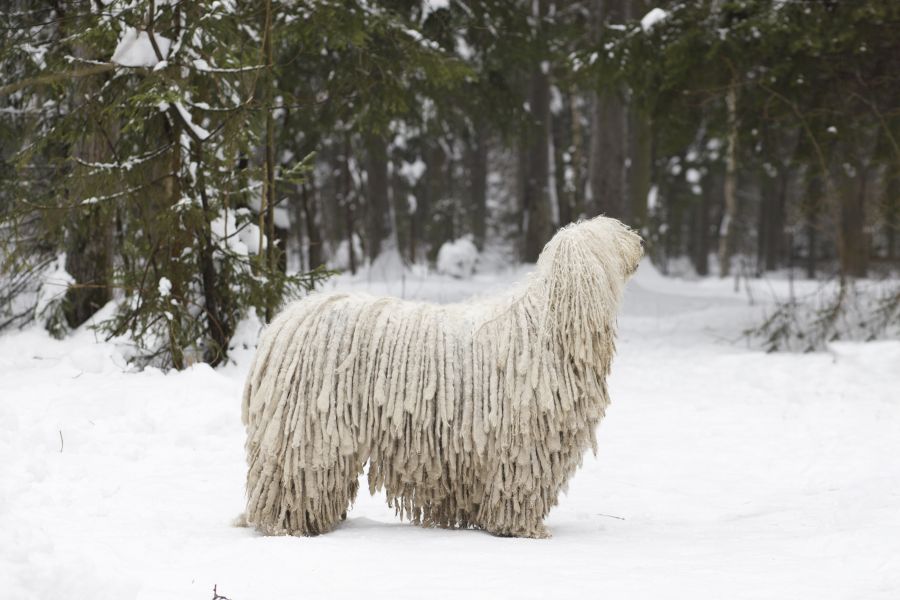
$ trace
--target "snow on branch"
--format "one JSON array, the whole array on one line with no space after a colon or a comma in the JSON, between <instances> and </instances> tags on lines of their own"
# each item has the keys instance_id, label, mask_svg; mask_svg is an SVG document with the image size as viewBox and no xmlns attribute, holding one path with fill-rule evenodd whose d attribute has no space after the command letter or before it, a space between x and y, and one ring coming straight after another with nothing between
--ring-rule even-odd
<instances>
[{"instance_id":1,"label":"snow on branch","mask_svg":"<svg viewBox=\"0 0 900 600\"><path fill-rule=\"evenodd\" d=\"M660 8L656 7L647 12L640 22L641 27L644 32L648 32L655 26L669 17L669 13Z\"/></svg>"},{"instance_id":2,"label":"snow on branch","mask_svg":"<svg viewBox=\"0 0 900 600\"><path fill-rule=\"evenodd\" d=\"M174 105L181 117L185 125L191 129L193 136L200 141L204 141L210 137L211 133L201 126L193 122L191 114L180 102L175 102Z\"/></svg>"},{"instance_id":3,"label":"snow on branch","mask_svg":"<svg viewBox=\"0 0 900 600\"><path fill-rule=\"evenodd\" d=\"M162 61L156 54L149 33L142 31L138 31L134 28L126 28L110 60L118 65L128 67L155 67L167 58L172 41L168 38L154 33L155 40L162 56Z\"/></svg>"},{"instance_id":4,"label":"snow on branch","mask_svg":"<svg viewBox=\"0 0 900 600\"><path fill-rule=\"evenodd\" d=\"M205 59L199 58L193 60L193 67L198 71L212 73L239 73L259 70L266 68L265 65L252 65L243 67L229 68L213 66L208 63Z\"/></svg>"}]
</instances>

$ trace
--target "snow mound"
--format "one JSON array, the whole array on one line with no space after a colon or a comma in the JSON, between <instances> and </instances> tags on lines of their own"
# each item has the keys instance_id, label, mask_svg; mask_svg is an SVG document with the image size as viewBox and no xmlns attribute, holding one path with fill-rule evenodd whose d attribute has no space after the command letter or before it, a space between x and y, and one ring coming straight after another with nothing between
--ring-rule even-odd
<instances>
[{"instance_id":1,"label":"snow mound","mask_svg":"<svg viewBox=\"0 0 900 600\"><path fill-rule=\"evenodd\" d=\"M479 257L479 251L470 237L466 236L455 240L444 243L439 250L437 258L436 268L439 273L459 278L467 278L473 276Z\"/></svg>"},{"instance_id":2,"label":"snow mound","mask_svg":"<svg viewBox=\"0 0 900 600\"><path fill-rule=\"evenodd\" d=\"M349 244L346 239L340 242L335 249L327 265L331 269L343 271L349 270L351 265ZM362 240L355 232L353 235L353 253L355 264L360 265L364 256L363 251Z\"/></svg>"},{"instance_id":3,"label":"snow mound","mask_svg":"<svg viewBox=\"0 0 900 600\"><path fill-rule=\"evenodd\" d=\"M387 281L399 279L405 275L407 271L407 267L399 251L395 248L386 248L372 261L366 264L364 268L366 277L370 279L375 279L381 281Z\"/></svg>"}]
</instances>

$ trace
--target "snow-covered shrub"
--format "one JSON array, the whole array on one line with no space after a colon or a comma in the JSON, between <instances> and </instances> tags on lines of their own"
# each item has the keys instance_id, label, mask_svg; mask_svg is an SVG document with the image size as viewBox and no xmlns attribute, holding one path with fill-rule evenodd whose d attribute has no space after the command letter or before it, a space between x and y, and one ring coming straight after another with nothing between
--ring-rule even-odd
<instances>
[{"instance_id":1,"label":"snow-covered shrub","mask_svg":"<svg viewBox=\"0 0 900 600\"><path fill-rule=\"evenodd\" d=\"M777 303L774 309L759 326L745 331L749 339L759 341L767 351L797 351L808 352L824 350L831 341L869 341L879 339L900 339L900 285L882 282L859 282L847 281L840 285L827 284L815 293L805 298L793 298Z\"/></svg>"},{"instance_id":2,"label":"snow-covered shrub","mask_svg":"<svg viewBox=\"0 0 900 600\"><path fill-rule=\"evenodd\" d=\"M470 235L444 243L440 248L437 256L436 267L438 272L458 278L466 278L471 277L475 270L479 259L479 252Z\"/></svg>"},{"instance_id":3,"label":"snow-covered shrub","mask_svg":"<svg viewBox=\"0 0 900 600\"><path fill-rule=\"evenodd\" d=\"M70 285L75 283L74 279L66 270L66 253L61 253L55 257L45 257L34 265L23 265L18 272L10 269L0 277L0 329L11 326L21 326L31 321L39 321L54 337L61 337L69 329L64 312L67 291Z\"/></svg>"}]
</instances>

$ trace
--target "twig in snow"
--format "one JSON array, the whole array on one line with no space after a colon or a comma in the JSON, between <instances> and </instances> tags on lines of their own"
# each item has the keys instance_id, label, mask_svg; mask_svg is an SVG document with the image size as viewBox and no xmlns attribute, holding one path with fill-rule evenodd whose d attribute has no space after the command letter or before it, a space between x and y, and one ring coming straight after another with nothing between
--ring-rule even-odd
<instances>
[{"instance_id":1,"label":"twig in snow","mask_svg":"<svg viewBox=\"0 0 900 600\"><path fill-rule=\"evenodd\" d=\"M623 517L618 516L601 513L597 513L598 516L602 516L612 518L619 520L627 520Z\"/></svg>"},{"instance_id":2,"label":"twig in snow","mask_svg":"<svg viewBox=\"0 0 900 600\"><path fill-rule=\"evenodd\" d=\"M228 598L224 596L218 595L217 590L217 586L218 585L214 584L214 591L213 589L214 595L212 599L213 600L229 600Z\"/></svg>"},{"instance_id":3,"label":"twig in snow","mask_svg":"<svg viewBox=\"0 0 900 600\"><path fill-rule=\"evenodd\" d=\"M63 452L64 444L63 436L61 430L58 430L60 439L60 448L59 452L61 453Z\"/></svg>"}]
</instances>

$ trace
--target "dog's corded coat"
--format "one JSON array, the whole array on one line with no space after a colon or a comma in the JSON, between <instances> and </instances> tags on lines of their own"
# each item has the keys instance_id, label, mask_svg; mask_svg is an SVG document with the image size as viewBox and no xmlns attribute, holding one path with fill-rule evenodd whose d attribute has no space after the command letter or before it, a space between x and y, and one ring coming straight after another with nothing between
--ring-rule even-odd
<instances>
[{"instance_id":1,"label":"dog's corded coat","mask_svg":"<svg viewBox=\"0 0 900 600\"><path fill-rule=\"evenodd\" d=\"M286 308L264 332L245 387L242 416L247 429L248 476L246 522L269 534L313 535L329 531L345 516L367 462L370 492L384 488L390 505L417 524L445 527L477 527L498 535L541 537L548 535L542 523L589 447L596 451L595 428L609 403L606 380L614 350L615 320L625 283L642 256L640 237L616 220L600 217L562 228L544 248L534 272L524 284L502 297L459 304L441 305L346 293L315 294Z\"/></svg>"}]
</instances>

